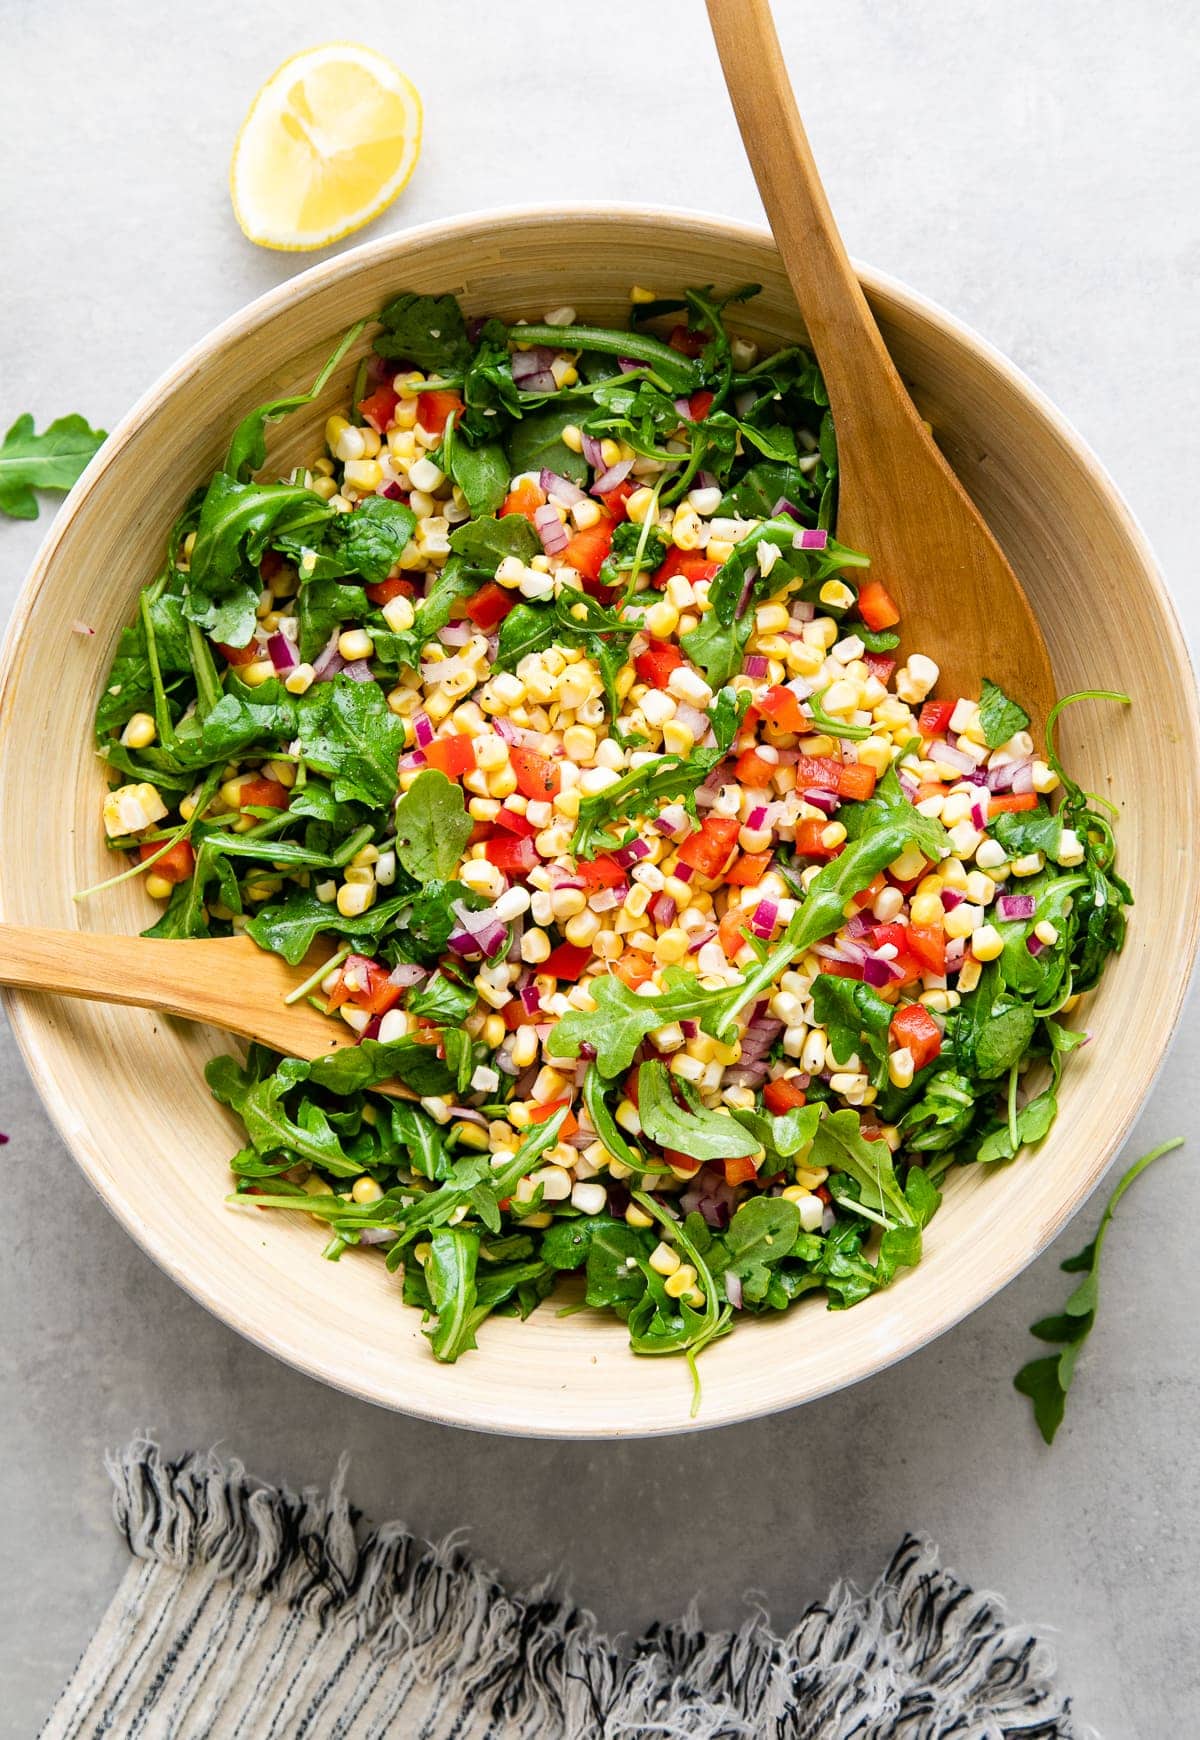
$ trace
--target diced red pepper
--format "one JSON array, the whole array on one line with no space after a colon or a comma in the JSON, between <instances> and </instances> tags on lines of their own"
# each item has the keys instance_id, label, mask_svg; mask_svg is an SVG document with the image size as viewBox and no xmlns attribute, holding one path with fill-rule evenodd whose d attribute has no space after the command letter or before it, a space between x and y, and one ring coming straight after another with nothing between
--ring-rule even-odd
<instances>
[{"instance_id":1,"label":"diced red pepper","mask_svg":"<svg viewBox=\"0 0 1200 1740\"><path fill-rule=\"evenodd\" d=\"M699 390L691 394L688 402L690 419L694 422L701 422L707 417L715 396L710 390Z\"/></svg>"},{"instance_id":2,"label":"diced red pepper","mask_svg":"<svg viewBox=\"0 0 1200 1740\"><path fill-rule=\"evenodd\" d=\"M422 750L428 767L441 772L451 779L460 779L466 773L473 770L476 764L472 738L463 733L436 739Z\"/></svg>"},{"instance_id":3,"label":"diced red pepper","mask_svg":"<svg viewBox=\"0 0 1200 1740\"><path fill-rule=\"evenodd\" d=\"M546 1013L540 1010L532 1011L527 1010L520 996L516 996L507 1003L501 1012L507 1028L511 1031L523 1025L535 1024L544 1019Z\"/></svg>"},{"instance_id":4,"label":"diced red pepper","mask_svg":"<svg viewBox=\"0 0 1200 1740\"><path fill-rule=\"evenodd\" d=\"M814 788L837 793L843 764L837 759L830 757L816 757L801 755L794 765L796 774L796 789L801 791Z\"/></svg>"},{"instance_id":5,"label":"diced red pepper","mask_svg":"<svg viewBox=\"0 0 1200 1740\"><path fill-rule=\"evenodd\" d=\"M396 597L401 596L411 599L416 596L416 588L412 581L402 576L395 576L367 586L364 589L371 602L381 607Z\"/></svg>"},{"instance_id":6,"label":"diced red pepper","mask_svg":"<svg viewBox=\"0 0 1200 1740\"><path fill-rule=\"evenodd\" d=\"M772 859L772 852L767 852L752 854L742 852L725 874L723 879L727 884L735 886L756 886L769 869Z\"/></svg>"},{"instance_id":7,"label":"diced red pepper","mask_svg":"<svg viewBox=\"0 0 1200 1740\"><path fill-rule=\"evenodd\" d=\"M417 423L430 434L442 435L448 422L452 420L456 424L465 411L465 405L459 394L451 389L425 391L417 397Z\"/></svg>"},{"instance_id":8,"label":"diced red pepper","mask_svg":"<svg viewBox=\"0 0 1200 1740\"><path fill-rule=\"evenodd\" d=\"M862 654L871 676L886 686L891 679L896 667L896 660L886 655L866 651Z\"/></svg>"},{"instance_id":9,"label":"diced red pepper","mask_svg":"<svg viewBox=\"0 0 1200 1740\"><path fill-rule=\"evenodd\" d=\"M743 785L752 789L763 789L769 786L778 769L778 764L762 757L754 749L743 752L735 762L735 777Z\"/></svg>"},{"instance_id":10,"label":"diced red pepper","mask_svg":"<svg viewBox=\"0 0 1200 1740\"><path fill-rule=\"evenodd\" d=\"M534 512L546 502L546 495L532 479L525 477L506 497L499 510L499 518L514 513L527 518L532 525Z\"/></svg>"},{"instance_id":11,"label":"diced red pepper","mask_svg":"<svg viewBox=\"0 0 1200 1740\"><path fill-rule=\"evenodd\" d=\"M495 834L484 842L484 857L494 866L507 874L527 874L538 863L538 855L532 838L515 836L511 834Z\"/></svg>"},{"instance_id":12,"label":"diced red pepper","mask_svg":"<svg viewBox=\"0 0 1200 1740\"><path fill-rule=\"evenodd\" d=\"M533 1125L549 1120L561 1107L570 1104L565 1097L548 1103L535 1105L529 1108L529 1120ZM558 1134L559 1141L565 1141L579 1130L578 1120L569 1108Z\"/></svg>"},{"instance_id":13,"label":"diced red pepper","mask_svg":"<svg viewBox=\"0 0 1200 1740\"><path fill-rule=\"evenodd\" d=\"M555 947L540 968L540 972L571 982L577 982L592 958L592 952L589 947L563 942Z\"/></svg>"},{"instance_id":14,"label":"diced red pepper","mask_svg":"<svg viewBox=\"0 0 1200 1740\"><path fill-rule=\"evenodd\" d=\"M185 881L192 875L195 865L195 853L189 841L181 839L176 842L154 862L151 868L154 875L174 885ZM161 843L146 842L139 844L139 861L144 862L161 849Z\"/></svg>"},{"instance_id":15,"label":"diced red pepper","mask_svg":"<svg viewBox=\"0 0 1200 1740\"><path fill-rule=\"evenodd\" d=\"M988 810L989 818L1003 813L1014 813L1026 811L1036 808L1039 801L1037 793L1030 793L991 795Z\"/></svg>"},{"instance_id":16,"label":"diced red pepper","mask_svg":"<svg viewBox=\"0 0 1200 1740\"><path fill-rule=\"evenodd\" d=\"M709 341L707 336L704 332L689 328L682 324L678 324L672 330L667 341L670 347L685 356L692 358L698 357Z\"/></svg>"},{"instance_id":17,"label":"diced red pepper","mask_svg":"<svg viewBox=\"0 0 1200 1740\"><path fill-rule=\"evenodd\" d=\"M611 855L600 854L590 860L581 858L577 860L575 874L583 881L588 891L621 886L627 879L627 872Z\"/></svg>"},{"instance_id":18,"label":"diced red pepper","mask_svg":"<svg viewBox=\"0 0 1200 1740\"><path fill-rule=\"evenodd\" d=\"M634 492L634 486L626 479L612 490L605 493L599 498L612 518L615 526L628 518L626 503Z\"/></svg>"},{"instance_id":19,"label":"diced red pepper","mask_svg":"<svg viewBox=\"0 0 1200 1740\"><path fill-rule=\"evenodd\" d=\"M239 806L243 809L254 807L281 810L288 807L289 798L287 789L278 781L263 776L241 780L239 790Z\"/></svg>"},{"instance_id":20,"label":"diced red pepper","mask_svg":"<svg viewBox=\"0 0 1200 1740\"><path fill-rule=\"evenodd\" d=\"M797 852L804 856L829 860L840 854L844 845L829 846L824 843L822 836L829 824L826 820L817 818L802 819L797 825L795 839Z\"/></svg>"},{"instance_id":21,"label":"diced red pepper","mask_svg":"<svg viewBox=\"0 0 1200 1740\"><path fill-rule=\"evenodd\" d=\"M741 906L731 906L720 921L718 929L718 941L728 961L732 961L745 946L750 926L750 912Z\"/></svg>"},{"instance_id":22,"label":"diced red pepper","mask_svg":"<svg viewBox=\"0 0 1200 1740\"><path fill-rule=\"evenodd\" d=\"M806 1103L806 1094L789 1079L779 1078L766 1084L763 1091L763 1100L767 1110L776 1115L781 1115L792 1109L804 1107Z\"/></svg>"},{"instance_id":23,"label":"diced red pepper","mask_svg":"<svg viewBox=\"0 0 1200 1740\"><path fill-rule=\"evenodd\" d=\"M871 579L864 582L860 588L857 602L859 613L866 624L873 632L880 632L892 627L900 621L900 612L881 581Z\"/></svg>"},{"instance_id":24,"label":"diced red pepper","mask_svg":"<svg viewBox=\"0 0 1200 1740\"><path fill-rule=\"evenodd\" d=\"M353 954L347 958L340 971L338 982L328 1001L326 1012L333 1013L347 1001L375 1016L380 1016L396 1005L403 996L402 988L392 983L386 968L369 958Z\"/></svg>"},{"instance_id":25,"label":"diced red pepper","mask_svg":"<svg viewBox=\"0 0 1200 1740\"><path fill-rule=\"evenodd\" d=\"M665 688L672 672L681 667L684 661L681 651L674 643L652 639L649 644L635 659L635 669L640 680L656 690Z\"/></svg>"},{"instance_id":26,"label":"diced red pepper","mask_svg":"<svg viewBox=\"0 0 1200 1740\"><path fill-rule=\"evenodd\" d=\"M892 1018L889 1031L893 1043L897 1048L906 1047L912 1055L915 1070L920 1071L940 1055L942 1040L941 1031L927 1009L921 1003L909 1003L898 1009Z\"/></svg>"},{"instance_id":27,"label":"diced red pepper","mask_svg":"<svg viewBox=\"0 0 1200 1740\"><path fill-rule=\"evenodd\" d=\"M918 716L918 732L923 739L932 739L942 736L949 726L956 704L953 700L934 700L923 703Z\"/></svg>"},{"instance_id":28,"label":"diced red pepper","mask_svg":"<svg viewBox=\"0 0 1200 1740\"><path fill-rule=\"evenodd\" d=\"M358 409L365 421L381 435L387 431L394 416L399 397L390 381L384 381L372 393L359 402Z\"/></svg>"},{"instance_id":29,"label":"diced red pepper","mask_svg":"<svg viewBox=\"0 0 1200 1740\"><path fill-rule=\"evenodd\" d=\"M576 531L560 554L562 561L574 569L584 581L597 581L604 561L610 550L615 522L607 514L590 527Z\"/></svg>"},{"instance_id":30,"label":"diced red pepper","mask_svg":"<svg viewBox=\"0 0 1200 1740\"><path fill-rule=\"evenodd\" d=\"M936 975L944 975L945 969L946 937L941 925L909 925L907 930L907 947L909 952L924 970Z\"/></svg>"},{"instance_id":31,"label":"diced red pepper","mask_svg":"<svg viewBox=\"0 0 1200 1740\"><path fill-rule=\"evenodd\" d=\"M514 745L509 748L509 756L519 791L531 801L550 802L561 788L562 773L559 764L534 751Z\"/></svg>"},{"instance_id":32,"label":"diced red pepper","mask_svg":"<svg viewBox=\"0 0 1200 1740\"><path fill-rule=\"evenodd\" d=\"M791 689L781 685L772 685L755 704L760 715L768 720L778 731L792 733L806 733L812 729L811 721L804 715L799 698Z\"/></svg>"},{"instance_id":33,"label":"diced red pepper","mask_svg":"<svg viewBox=\"0 0 1200 1740\"><path fill-rule=\"evenodd\" d=\"M677 575L681 575L693 584L699 581L711 581L719 573L721 564L709 560L701 550L685 551L673 546L653 576L653 585L658 588L665 588L669 580Z\"/></svg>"},{"instance_id":34,"label":"diced red pepper","mask_svg":"<svg viewBox=\"0 0 1200 1740\"><path fill-rule=\"evenodd\" d=\"M689 865L702 876L715 877L724 866L736 844L740 824L737 818L708 816L699 831L689 836L678 849L679 861Z\"/></svg>"},{"instance_id":35,"label":"diced red pepper","mask_svg":"<svg viewBox=\"0 0 1200 1740\"><path fill-rule=\"evenodd\" d=\"M229 665L237 667L254 662L259 658L263 651L259 644L252 639L245 647L236 648L224 643L213 643Z\"/></svg>"},{"instance_id":36,"label":"diced red pepper","mask_svg":"<svg viewBox=\"0 0 1200 1740\"><path fill-rule=\"evenodd\" d=\"M752 1156L725 1157L723 1164L726 1185L735 1187L753 1180L757 1177L757 1169Z\"/></svg>"},{"instance_id":37,"label":"diced red pepper","mask_svg":"<svg viewBox=\"0 0 1200 1740\"><path fill-rule=\"evenodd\" d=\"M867 886L857 894L851 897L849 904L855 911L860 911L872 905L878 896L886 886L884 875L880 872L875 875Z\"/></svg>"},{"instance_id":38,"label":"diced red pepper","mask_svg":"<svg viewBox=\"0 0 1200 1740\"><path fill-rule=\"evenodd\" d=\"M466 615L486 634L497 628L519 600L517 596L490 580L466 602L465 609Z\"/></svg>"},{"instance_id":39,"label":"diced red pepper","mask_svg":"<svg viewBox=\"0 0 1200 1740\"><path fill-rule=\"evenodd\" d=\"M878 777L875 769L863 763L842 763L839 770L837 791L841 797L857 801L863 801L870 798L874 792Z\"/></svg>"},{"instance_id":40,"label":"diced red pepper","mask_svg":"<svg viewBox=\"0 0 1200 1740\"><path fill-rule=\"evenodd\" d=\"M654 963L649 957L634 950L611 963L612 973L631 990L635 990L652 977L654 970Z\"/></svg>"},{"instance_id":41,"label":"diced red pepper","mask_svg":"<svg viewBox=\"0 0 1200 1740\"><path fill-rule=\"evenodd\" d=\"M887 946L893 946L899 954L907 948L908 927L897 922L876 924L871 930L872 946L877 949Z\"/></svg>"},{"instance_id":42,"label":"diced red pepper","mask_svg":"<svg viewBox=\"0 0 1200 1740\"><path fill-rule=\"evenodd\" d=\"M495 818L495 826L519 837L528 838L534 836L537 831L523 814L504 805Z\"/></svg>"},{"instance_id":43,"label":"diced red pepper","mask_svg":"<svg viewBox=\"0 0 1200 1740\"><path fill-rule=\"evenodd\" d=\"M680 1151L668 1148L663 1150L666 1163L675 1170L690 1175L698 1171L702 1163L699 1159L684 1154Z\"/></svg>"},{"instance_id":44,"label":"diced red pepper","mask_svg":"<svg viewBox=\"0 0 1200 1740\"><path fill-rule=\"evenodd\" d=\"M482 843L489 839L493 832L492 823L485 821L475 821L467 841L467 847Z\"/></svg>"}]
</instances>

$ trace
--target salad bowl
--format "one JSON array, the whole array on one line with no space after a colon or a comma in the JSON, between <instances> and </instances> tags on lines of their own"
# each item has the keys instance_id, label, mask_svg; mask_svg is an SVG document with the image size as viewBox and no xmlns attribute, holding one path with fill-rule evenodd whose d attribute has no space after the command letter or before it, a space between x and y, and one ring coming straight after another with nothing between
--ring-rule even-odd
<instances>
[{"instance_id":1,"label":"salad bowl","mask_svg":"<svg viewBox=\"0 0 1200 1740\"><path fill-rule=\"evenodd\" d=\"M1083 1014L1092 1040L1063 1081L1059 1116L1047 1140L1004 1165L956 1168L925 1239L924 1261L847 1314L808 1303L774 1321L757 1320L704 1352L699 1415L682 1365L632 1357L621 1325L582 1310L561 1317L552 1298L527 1321L491 1320L475 1353L439 1366L383 1264L351 1251L337 1265L318 1260L323 1236L307 1215L232 1213L225 1203L236 1124L205 1088L203 1065L227 1046L219 1033L141 1011L24 994L9 999L14 1030L52 1117L102 1199L153 1258L191 1294L250 1340L321 1380L382 1405L477 1429L552 1436L637 1436L726 1423L802 1403L867 1376L929 1342L995 1293L1046 1245L1097 1184L1130 1127L1162 1061L1188 986L1200 919L1193 841L1200 818L1200 719L1183 634L1142 535L1096 460L1038 391L978 337L910 290L865 270L861 278L891 351L935 435L1023 581L1051 652L1059 693L1102 688L1128 694L1130 708L1090 702L1068 709L1059 727L1062 756L1082 785L1115 806L1121 869L1137 897L1127 943ZM340 334L402 289L455 292L467 312L533 319L565 303L602 322L624 315L631 285L762 284L738 325L767 349L803 336L783 271L767 233L719 218L647 208L590 206L468 215L388 237L317 266L252 304L187 354L117 428L61 510L16 608L0 672L0 918L12 923L136 935L152 918L145 891L128 880L79 904L72 897L112 872L96 820L105 789L102 764L89 755L92 712L119 634L190 491L211 474L236 422L256 404L305 388ZM270 467L282 476L318 449L326 415L344 402L369 335L362 335L316 400L287 420L271 438Z\"/></svg>"}]
</instances>

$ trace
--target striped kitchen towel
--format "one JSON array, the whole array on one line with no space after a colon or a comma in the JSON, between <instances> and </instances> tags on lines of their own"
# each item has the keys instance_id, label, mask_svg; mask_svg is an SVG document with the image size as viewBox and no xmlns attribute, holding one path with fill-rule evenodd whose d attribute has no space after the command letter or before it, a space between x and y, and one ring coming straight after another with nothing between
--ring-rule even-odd
<instances>
[{"instance_id":1,"label":"striped kitchen towel","mask_svg":"<svg viewBox=\"0 0 1200 1740\"><path fill-rule=\"evenodd\" d=\"M997 1598L976 1593L939 1567L934 1549L908 1537L872 1589L862 1594L841 1584L783 1635L760 1612L735 1631L704 1632L690 1615L625 1641L604 1636L592 1617L544 1588L513 1594L457 1548L422 1543L396 1523L365 1529L345 1498L341 1470L328 1494L271 1487L248 1477L241 1465L198 1453L171 1461L152 1443L138 1442L110 1461L116 1519L134 1557L108 1611L43 1730L44 1740L302 1740L651 1740L786 1740L1082 1740L1044 1642L1008 1622Z\"/></svg>"}]
</instances>

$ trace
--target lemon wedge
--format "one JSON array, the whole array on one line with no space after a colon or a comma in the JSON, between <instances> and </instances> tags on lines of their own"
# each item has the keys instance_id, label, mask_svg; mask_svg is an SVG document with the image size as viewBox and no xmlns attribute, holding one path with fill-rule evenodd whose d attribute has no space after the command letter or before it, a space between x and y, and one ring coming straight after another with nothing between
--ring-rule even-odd
<instances>
[{"instance_id":1,"label":"lemon wedge","mask_svg":"<svg viewBox=\"0 0 1200 1740\"><path fill-rule=\"evenodd\" d=\"M304 51L284 63L261 88L248 111L235 144L229 175L234 212L245 235L257 244L283 251L320 248L372 221L397 197L412 175L420 153L423 108L416 87L392 63L370 49L353 43L332 43Z\"/></svg>"}]
</instances>

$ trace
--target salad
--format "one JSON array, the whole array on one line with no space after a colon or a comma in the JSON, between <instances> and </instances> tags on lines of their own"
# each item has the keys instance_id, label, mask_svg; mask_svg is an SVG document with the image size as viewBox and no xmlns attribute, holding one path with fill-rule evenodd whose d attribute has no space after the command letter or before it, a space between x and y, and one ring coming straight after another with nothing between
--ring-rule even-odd
<instances>
[{"instance_id":1,"label":"salad","mask_svg":"<svg viewBox=\"0 0 1200 1740\"><path fill-rule=\"evenodd\" d=\"M469 1349L490 1312L529 1315L570 1270L584 1276L576 1297L625 1321L634 1353L695 1355L745 1316L784 1311L809 1292L852 1307L916 1262L950 1165L1004 1163L1051 1127L1061 1069L1086 1035L1064 1023L1122 943L1128 902L1109 821L1046 746L1039 755L1020 703L986 681L980 695L941 694L934 660L899 648L898 610L867 558L833 540L837 450L820 373L804 348L763 355L733 328L750 286L720 300L707 288L667 301L635 288L627 331L588 325L562 307L535 325L466 318L453 296L398 295L380 313L372 354L309 467L267 482L267 425L319 396L361 329L349 333L310 392L264 404L236 429L224 464L185 507L100 696L95 735L111 779L103 825L163 911L147 935L182 939L242 932L308 972L298 991L331 1016L331 1055L311 1062L257 1048L210 1065L209 1086L245 1126L231 1201L244 1211L305 1210L328 1228L327 1258L375 1245L443 1362ZM332 1022L347 1023L358 1043L334 1046Z\"/></svg>"}]
</instances>

